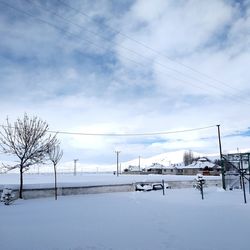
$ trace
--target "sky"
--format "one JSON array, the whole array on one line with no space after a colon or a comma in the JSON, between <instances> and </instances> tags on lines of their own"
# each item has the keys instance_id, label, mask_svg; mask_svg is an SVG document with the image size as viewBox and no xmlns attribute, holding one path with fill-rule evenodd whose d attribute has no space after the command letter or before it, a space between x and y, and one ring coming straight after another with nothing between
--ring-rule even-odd
<instances>
[{"instance_id":1,"label":"sky","mask_svg":"<svg viewBox=\"0 0 250 250\"><path fill-rule=\"evenodd\" d=\"M113 164L116 160L115 150L119 150L121 159L125 161L141 156L147 157L166 152L184 149L207 153L218 152L217 124L220 124L223 151L249 148L250 124L249 108L250 104L250 73L249 69L250 55L250 1L194 0L157 0L153 1L133 0L120 1L96 0L75 1L61 0L47 1L31 0L0 0L0 123L5 124L7 116L13 122L26 113L30 116L37 116L48 123L50 130L85 133L131 134L182 130L207 127L211 128L188 132L167 134L154 136L102 136L58 135L64 152L63 161L68 162L78 159L83 164ZM8 157L1 154L0 159Z\"/></svg>"}]
</instances>

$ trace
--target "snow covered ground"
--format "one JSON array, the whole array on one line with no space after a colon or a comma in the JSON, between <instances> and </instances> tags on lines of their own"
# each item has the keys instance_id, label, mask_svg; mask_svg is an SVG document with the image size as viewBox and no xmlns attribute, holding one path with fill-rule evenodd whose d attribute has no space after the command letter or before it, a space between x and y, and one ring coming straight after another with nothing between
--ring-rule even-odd
<instances>
[{"instance_id":1,"label":"snow covered ground","mask_svg":"<svg viewBox=\"0 0 250 250\"><path fill-rule=\"evenodd\" d=\"M163 178L165 181L178 180L194 180L195 176L168 175L123 175L117 176L110 173L89 174L79 173L75 176L72 174L58 174L58 187L69 186L79 186L77 185L86 186L94 185L113 184L126 184L133 183L141 181L147 182L148 181L157 182L161 182ZM50 174L24 174L24 188L39 187L53 187L54 180L54 176L51 172ZM11 174L0 174L0 189L5 186L15 188L13 187L18 187L19 179L19 175L13 173ZM207 176L204 178L214 180L219 180L222 178L219 176Z\"/></svg>"},{"instance_id":2,"label":"snow covered ground","mask_svg":"<svg viewBox=\"0 0 250 250\"><path fill-rule=\"evenodd\" d=\"M194 189L168 189L164 197L161 191L120 193L60 197L57 201L50 198L27 200L17 200L13 205L7 206L0 204L1 225L0 230L0 249L7 250L27 250L31 249L42 250L95 250L99 249L110 250L168 250L249 250L250 204L243 204L242 194L241 190L225 191L215 188L205 189L205 200L201 200L199 192Z\"/></svg>"}]
</instances>

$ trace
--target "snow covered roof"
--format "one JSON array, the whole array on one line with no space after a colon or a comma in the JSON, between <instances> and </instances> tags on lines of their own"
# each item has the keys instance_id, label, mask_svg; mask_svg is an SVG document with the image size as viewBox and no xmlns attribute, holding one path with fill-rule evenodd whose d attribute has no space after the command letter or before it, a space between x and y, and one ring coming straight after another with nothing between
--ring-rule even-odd
<instances>
[{"instance_id":1,"label":"snow covered roof","mask_svg":"<svg viewBox=\"0 0 250 250\"><path fill-rule=\"evenodd\" d=\"M147 169L162 169L167 168L163 165L158 163L153 163L153 164L147 167Z\"/></svg>"},{"instance_id":2,"label":"snow covered roof","mask_svg":"<svg viewBox=\"0 0 250 250\"><path fill-rule=\"evenodd\" d=\"M141 168L138 166L129 165L128 170L131 171L141 171Z\"/></svg>"},{"instance_id":3,"label":"snow covered roof","mask_svg":"<svg viewBox=\"0 0 250 250\"><path fill-rule=\"evenodd\" d=\"M201 162L205 162L210 161L205 157L200 157L197 161Z\"/></svg>"},{"instance_id":4,"label":"snow covered roof","mask_svg":"<svg viewBox=\"0 0 250 250\"><path fill-rule=\"evenodd\" d=\"M199 168L203 169L207 167L209 168L213 168L217 165L209 161L206 157L202 157L193 162L192 164L185 166L184 163L182 163L172 164L168 166L164 166L163 164L158 163L154 163L147 167L145 168L148 169L185 169L190 168L195 169Z\"/></svg>"},{"instance_id":5,"label":"snow covered roof","mask_svg":"<svg viewBox=\"0 0 250 250\"><path fill-rule=\"evenodd\" d=\"M214 168L216 165L215 164L208 161L202 161L198 160L189 165L183 167L186 168L191 168L195 169L197 168L201 168L203 169L207 167L210 168Z\"/></svg>"},{"instance_id":6,"label":"snow covered roof","mask_svg":"<svg viewBox=\"0 0 250 250\"><path fill-rule=\"evenodd\" d=\"M173 164L172 167L173 168L179 169L183 169L184 165L184 163L180 163L176 164Z\"/></svg>"},{"instance_id":7,"label":"snow covered roof","mask_svg":"<svg viewBox=\"0 0 250 250\"><path fill-rule=\"evenodd\" d=\"M158 163L154 163L149 166L145 167L147 169L173 169L173 166L172 165L168 166L163 165L163 164Z\"/></svg>"}]
</instances>

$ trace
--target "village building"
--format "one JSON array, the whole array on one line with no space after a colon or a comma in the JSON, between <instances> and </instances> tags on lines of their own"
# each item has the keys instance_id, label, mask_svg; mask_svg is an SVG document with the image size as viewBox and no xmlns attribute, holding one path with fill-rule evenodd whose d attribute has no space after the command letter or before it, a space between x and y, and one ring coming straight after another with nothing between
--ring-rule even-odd
<instances>
[{"instance_id":1,"label":"village building","mask_svg":"<svg viewBox=\"0 0 250 250\"><path fill-rule=\"evenodd\" d=\"M127 173L131 173L135 174L141 171L139 167L140 166L137 166L129 165L128 168L124 169L124 172Z\"/></svg>"},{"instance_id":2,"label":"village building","mask_svg":"<svg viewBox=\"0 0 250 250\"><path fill-rule=\"evenodd\" d=\"M168 166L158 163L154 163L147 167L143 168L142 168L138 166L130 166L124 170L124 174L152 174L173 175L195 175L199 174L206 175L210 175L215 176L220 175L221 169L221 167L210 161L208 158L204 157L200 157L195 160L194 160L192 164L186 166L182 163L172 164Z\"/></svg>"},{"instance_id":3,"label":"village building","mask_svg":"<svg viewBox=\"0 0 250 250\"><path fill-rule=\"evenodd\" d=\"M220 175L221 169L221 167L211 162L208 158L204 157L197 158L199 159L194 160L192 164L185 166L183 166L183 175L194 175L198 174L207 175Z\"/></svg>"},{"instance_id":4,"label":"village building","mask_svg":"<svg viewBox=\"0 0 250 250\"><path fill-rule=\"evenodd\" d=\"M174 169L175 174L178 175L183 175L183 170L184 164L182 163L179 163L171 165Z\"/></svg>"},{"instance_id":5,"label":"village building","mask_svg":"<svg viewBox=\"0 0 250 250\"><path fill-rule=\"evenodd\" d=\"M146 174L144 167L143 169L139 166L129 165L127 169L126 167L123 172L125 174Z\"/></svg>"},{"instance_id":6,"label":"village building","mask_svg":"<svg viewBox=\"0 0 250 250\"><path fill-rule=\"evenodd\" d=\"M171 166L165 166L161 164L157 163L153 163L153 164L146 168L147 173L150 174L175 174L175 169Z\"/></svg>"}]
</instances>

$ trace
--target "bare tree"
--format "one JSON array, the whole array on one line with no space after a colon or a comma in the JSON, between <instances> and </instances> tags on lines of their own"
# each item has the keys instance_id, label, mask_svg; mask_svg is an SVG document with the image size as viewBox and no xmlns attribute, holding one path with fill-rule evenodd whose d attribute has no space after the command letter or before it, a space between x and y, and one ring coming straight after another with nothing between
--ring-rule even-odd
<instances>
[{"instance_id":1,"label":"bare tree","mask_svg":"<svg viewBox=\"0 0 250 250\"><path fill-rule=\"evenodd\" d=\"M63 155L63 151L60 148L59 141L58 143L50 148L48 152L49 160L53 163L54 171L54 179L55 187L54 185L55 195L55 200L57 200L57 176L56 167L59 162L61 159Z\"/></svg>"},{"instance_id":2,"label":"bare tree","mask_svg":"<svg viewBox=\"0 0 250 250\"><path fill-rule=\"evenodd\" d=\"M6 120L7 122L5 126L2 126L2 131L0 131L0 148L2 152L7 154L12 155L18 159L18 164L14 166L15 168L19 168L20 174L20 181L19 198L22 198L23 184L23 173L30 168L33 164L40 164L45 162L49 149L57 142L56 135L52 136L53 135L48 134L48 124L44 121L35 116L30 118L25 112L23 118L18 118L13 125L10 123L8 117ZM9 166L10 170L13 166Z\"/></svg>"},{"instance_id":3,"label":"bare tree","mask_svg":"<svg viewBox=\"0 0 250 250\"><path fill-rule=\"evenodd\" d=\"M185 166L186 166L192 163L194 159L193 153L190 149L189 151L185 151L183 157L183 161Z\"/></svg>"}]
</instances>

